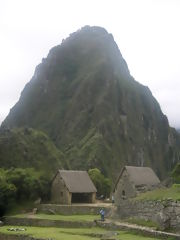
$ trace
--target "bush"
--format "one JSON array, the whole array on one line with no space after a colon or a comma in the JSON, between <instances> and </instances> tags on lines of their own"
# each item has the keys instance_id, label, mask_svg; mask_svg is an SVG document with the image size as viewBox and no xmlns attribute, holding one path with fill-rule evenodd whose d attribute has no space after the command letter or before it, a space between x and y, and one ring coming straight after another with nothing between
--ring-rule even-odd
<instances>
[{"instance_id":1,"label":"bush","mask_svg":"<svg viewBox=\"0 0 180 240\"><path fill-rule=\"evenodd\" d=\"M45 200L47 200L49 196L50 187L49 184L49 180L46 176L41 174L41 173L36 171L32 168L28 168L24 169L20 168L13 168L9 170L0 169L0 216L1 216L10 208L17 203L22 202L20 203L24 202L29 201L27 202L33 201L40 197Z\"/></svg>"},{"instance_id":2,"label":"bush","mask_svg":"<svg viewBox=\"0 0 180 240\"><path fill-rule=\"evenodd\" d=\"M172 176L174 184L175 183L180 184L180 163L177 163L177 164L173 170L171 174Z\"/></svg>"},{"instance_id":3,"label":"bush","mask_svg":"<svg viewBox=\"0 0 180 240\"><path fill-rule=\"evenodd\" d=\"M105 197L109 197L111 189L111 180L107 178L105 178L105 176L101 173L99 169L95 168L94 169L90 169L88 172L89 175L91 179L96 187L97 191L97 196L99 196L103 195Z\"/></svg>"},{"instance_id":4,"label":"bush","mask_svg":"<svg viewBox=\"0 0 180 240\"><path fill-rule=\"evenodd\" d=\"M36 171L32 168L23 169L19 168L14 168L16 169L11 169L7 171L7 181L10 183L15 185L17 189L16 199L19 201L20 200L26 200L26 199L30 200L34 200L40 197L43 198L47 198L47 197L49 190L49 181L42 175L38 172Z\"/></svg>"},{"instance_id":5,"label":"bush","mask_svg":"<svg viewBox=\"0 0 180 240\"><path fill-rule=\"evenodd\" d=\"M5 177L5 175L2 175L3 170L1 168L0 172L1 176L0 174L0 216L4 216L3 215L6 211L9 206L15 202L16 192L17 190L14 184L8 183Z\"/></svg>"}]
</instances>

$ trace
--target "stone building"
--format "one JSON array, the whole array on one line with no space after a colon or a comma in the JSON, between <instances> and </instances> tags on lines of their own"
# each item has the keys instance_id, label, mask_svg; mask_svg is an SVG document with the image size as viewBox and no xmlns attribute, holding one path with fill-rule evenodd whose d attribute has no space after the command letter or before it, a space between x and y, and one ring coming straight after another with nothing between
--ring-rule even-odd
<instances>
[{"instance_id":1,"label":"stone building","mask_svg":"<svg viewBox=\"0 0 180 240\"><path fill-rule=\"evenodd\" d=\"M121 171L121 172L119 176L115 185L114 191L114 195L115 203L117 204L122 200L134 197L138 194L156 188L160 185L160 181L159 179L152 169L148 167L143 167L125 166Z\"/></svg>"},{"instance_id":2,"label":"stone building","mask_svg":"<svg viewBox=\"0 0 180 240\"><path fill-rule=\"evenodd\" d=\"M78 171L62 170L58 170L56 174L53 179L51 189L51 201L52 203L61 204L82 203L93 203L95 202L96 194L97 191L87 172L85 171Z\"/></svg>"}]
</instances>

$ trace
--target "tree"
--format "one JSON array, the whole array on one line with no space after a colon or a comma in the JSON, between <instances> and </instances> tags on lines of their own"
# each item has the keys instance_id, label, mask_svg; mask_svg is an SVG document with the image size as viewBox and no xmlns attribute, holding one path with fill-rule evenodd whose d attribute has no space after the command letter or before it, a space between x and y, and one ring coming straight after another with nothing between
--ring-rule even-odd
<instances>
[{"instance_id":1,"label":"tree","mask_svg":"<svg viewBox=\"0 0 180 240\"><path fill-rule=\"evenodd\" d=\"M48 177L32 168L28 168L24 169L20 168L12 168L8 170L5 170L0 168L0 216L3 216L7 209L12 207L15 203L21 203L27 201L33 201L40 197L45 200L47 200L49 196L50 186L49 180Z\"/></svg>"},{"instance_id":2,"label":"tree","mask_svg":"<svg viewBox=\"0 0 180 240\"><path fill-rule=\"evenodd\" d=\"M17 190L14 184L8 183L6 179L5 171L2 169L0 169L0 216L4 216L3 215L6 211L9 206L10 205L15 202L16 192Z\"/></svg>"},{"instance_id":3,"label":"tree","mask_svg":"<svg viewBox=\"0 0 180 240\"><path fill-rule=\"evenodd\" d=\"M105 197L109 197L111 189L111 180L107 178L106 179L104 175L103 175L99 169L95 168L94 169L90 169L88 172L88 173L90 177L97 189L97 196L99 196L103 195Z\"/></svg>"},{"instance_id":4,"label":"tree","mask_svg":"<svg viewBox=\"0 0 180 240\"><path fill-rule=\"evenodd\" d=\"M49 181L45 176L31 168L22 169L20 168L14 168L16 169L11 169L7 171L7 181L10 183L15 185L17 189L17 193L16 196L18 201L21 200L34 200L40 197L47 198L47 196L49 192Z\"/></svg>"}]
</instances>

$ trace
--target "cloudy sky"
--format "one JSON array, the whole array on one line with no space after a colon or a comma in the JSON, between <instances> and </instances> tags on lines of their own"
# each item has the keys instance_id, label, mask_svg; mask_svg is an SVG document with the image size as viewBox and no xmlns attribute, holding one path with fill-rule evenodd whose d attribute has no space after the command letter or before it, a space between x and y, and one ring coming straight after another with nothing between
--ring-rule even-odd
<instances>
[{"instance_id":1,"label":"cloudy sky","mask_svg":"<svg viewBox=\"0 0 180 240\"><path fill-rule=\"evenodd\" d=\"M15 0L0 0L0 29L1 33L0 42L0 122L5 118L11 108L18 100L21 92L25 85L31 78L34 72L35 68L48 53L52 47L61 43L62 39L67 37L70 33L75 31L85 25L95 25L104 27L113 35L129 67L131 74L136 80L149 87L161 106L162 110L168 117L171 126L180 128L180 22L180 0Z\"/></svg>"}]
</instances>

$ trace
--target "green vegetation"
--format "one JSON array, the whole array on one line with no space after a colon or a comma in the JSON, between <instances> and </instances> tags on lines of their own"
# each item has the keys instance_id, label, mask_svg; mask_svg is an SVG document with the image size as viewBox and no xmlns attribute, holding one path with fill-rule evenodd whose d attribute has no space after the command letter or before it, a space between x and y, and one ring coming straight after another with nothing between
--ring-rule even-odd
<instances>
[{"instance_id":1,"label":"green vegetation","mask_svg":"<svg viewBox=\"0 0 180 240\"><path fill-rule=\"evenodd\" d=\"M152 191L149 191L145 193L143 193L136 197L135 199L140 200L160 200L171 199L180 201L180 163L177 163L173 170L172 169L171 176L174 183L171 187L167 188L162 188L156 189Z\"/></svg>"},{"instance_id":2,"label":"green vegetation","mask_svg":"<svg viewBox=\"0 0 180 240\"><path fill-rule=\"evenodd\" d=\"M28 201L33 201L40 197L46 201L49 195L50 185L49 187L50 181L57 170L63 166L63 154L56 148L54 144L45 133L26 127L22 128L7 129L1 128L0 131L0 167L1 165L0 174L0 216L2 216L7 210L11 212L12 206L16 206L18 202L22 203Z\"/></svg>"},{"instance_id":3,"label":"green vegetation","mask_svg":"<svg viewBox=\"0 0 180 240\"><path fill-rule=\"evenodd\" d=\"M149 191L145 193L143 193L136 197L135 200L163 200L167 199L180 200L180 186L179 184L175 184L170 188L163 188L152 190L154 191Z\"/></svg>"},{"instance_id":4,"label":"green vegetation","mask_svg":"<svg viewBox=\"0 0 180 240\"><path fill-rule=\"evenodd\" d=\"M27 214L17 214L19 215L15 215L12 217L25 218L30 218L28 217L32 218L43 219L55 220L72 221L92 221L100 219L100 216L96 215L91 215L93 214L89 215L58 215L38 214L33 215Z\"/></svg>"},{"instance_id":5,"label":"green vegetation","mask_svg":"<svg viewBox=\"0 0 180 240\"><path fill-rule=\"evenodd\" d=\"M14 207L15 207L17 203L22 203L28 201L33 201L40 197L44 199L48 199L50 186L49 188L49 178L40 172L38 172L31 168L24 169L18 168L12 168L8 170L0 169L0 216L2 216L7 210L9 211Z\"/></svg>"},{"instance_id":6,"label":"green vegetation","mask_svg":"<svg viewBox=\"0 0 180 240\"><path fill-rule=\"evenodd\" d=\"M110 195L111 187L111 183L110 179L104 177L104 176L100 171L100 170L96 168L94 169L90 169L88 172L89 175L91 179L96 187L98 196L99 196L103 195L105 197L109 197Z\"/></svg>"},{"instance_id":7,"label":"green vegetation","mask_svg":"<svg viewBox=\"0 0 180 240\"><path fill-rule=\"evenodd\" d=\"M179 184L180 184L180 163L177 163L177 164L173 170L171 176L172 174L173 182Z\"/></svg>"},{"instance_id":8,"label":"green vegetation","mask_svg":"<svg viewBox=\"0 0 180 240\"><path fill-rule=\"evenodd\" d=\"M48 173L54 171L61 166L71 169L89 169L98 168L104 176L110 178L114 182L122 166L128 162L129 165L140 165L140 160L143 156L144 165L151 166L163 178L173 167L172 163L178 160L180 145L180 137L174 130L169 127L166 116L162 113L159 105L148 88L138 83L131 77L127 65L111 35L104 28L87 26L72 34L58 46L51 49L48 55L36 69L34 76L24 89L18 102L12 109L2 125L1 130L16 127L24 127L28 126L46 133L45 134L36 130L11 130L8 138L5 133L0 133L0 162L2 167L33 167L39 170L44 170ZM168 148L168 137L173 139L173 145ZM56 148L46 135L47 134L57 147ZM64 159L68 160L64 164Z\"/></svg>"},{"instance_id":9,"label":"green vegetation","mask_svg":"<svg viewBox=\"0 0 180 240\"><path fill-rule=\"evenodd\" d=\"M34 168L41 172L45 172L47 176L51 177L58 168L62 167L63 160L63 156L46 134L40 131L35 130L31 128L15 128L10 130L8 129L1 129L0 134L0 164L1 168L9 169L10 168Z\"/></svg>"},{"instance_id":10,"label":"green vegetation","mask_svg":"<svg viewBox=\"0 0 180 240\"><path fill-rule=\"evenodd\" d=\"M16 190L17 190L15 186L12 184L7 182L6 179L1 178L0 181L0 216L2 216L6 211L9 205L13 202L14 202L14 201L16 194Z\"/></svg>"},{"instance_id":11,"label":"green vegetation","mask_svg":"<svg viewBox=\"0 0 180 240\"><path fill-rule=\"evenodd\" d=\"M14 200L9 204L6 212L5 213L6 216L10 216L18 214L27 212L31 212L34 207L35 209L35 206L34 201L30 200L29 199L20 201L16 201L16 199L12 199Z\"/></svg>"},{"instance_id":12,"label":"green vegetation","mask_svg":"<svg viewBox=\"0 0 180 240\"><path fill-rule=\"evenodd\" d=\"M7 181L15 186L17 190L16 195L18 202L19 200L21 201L25 199L34 200L38 198L38 197L42 197L47 200L47 196L49 192L50 187L49 186L49 179L45 176L31 168L32 169L23 169L18 168L14 169L6 170Z\"/></svg>"},{"instance_id":13,"label":"green vegetation","mask_svg":"<svg viewBox=\"0 0 180 240\"><path fill-rule=\"evenodd\" d=\"M156 223L152 221L143 219L131 218L130 218L126 220L129 224L130 223L138 225L152 228L157 229L159 229L159 225Z\"/></svg>"},{"instance_id":14,"label":"green vegetation","mask_svg":"<svg viewBox=\"0 0 180 240\"><path fill-rule=\"evenodd\" d=\"M84 229L78 228L77 229L71 228L53 228L33 227L29 227L17 226L19 227L13 226L4 226L0 228L0 233L8 234L25 235L23 234L29 235L35 237L48 239L47 238L58 240L58 239L69 240L73 240L71 239L78 240L91 240L100 239L101 235L108 232L107 230L99 228L87 228L89 229L83 228ZM117 239L130 240L149 240L156 239L156 240L159 238L154 238L142 236L136 233L132 233L124 231L118 231ZM6 230L13 227L14 228L25 228L26 230L27 231L19 232L13 232Z\"/></svg>"}]
</instances>

